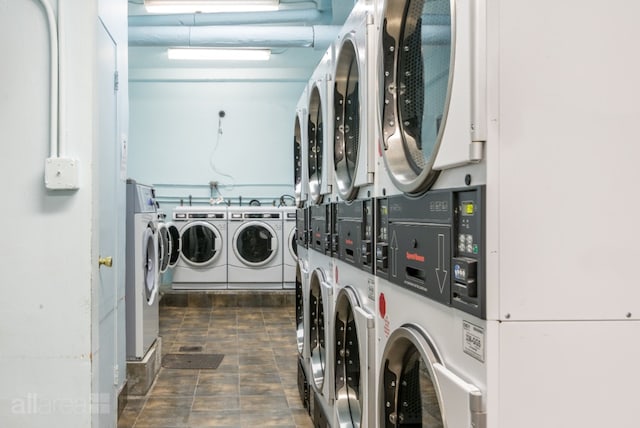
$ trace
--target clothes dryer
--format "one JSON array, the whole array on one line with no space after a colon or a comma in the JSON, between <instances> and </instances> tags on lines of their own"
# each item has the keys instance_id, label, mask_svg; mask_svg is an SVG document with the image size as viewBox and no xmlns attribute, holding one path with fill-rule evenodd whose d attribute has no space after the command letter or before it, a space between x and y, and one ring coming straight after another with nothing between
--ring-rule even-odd
<instances>
[{"instance_id":1,"label":"clothes dryer","mask_svg":"<svg viewBox=\"0 0 640 428\"><path fill-rule=\"evenodd\" d=\"M294 174L294 196L297 207L303 207L307 202L309 193L308 178L308 116L307 112L308 106L308 89L306 85L297 103L294 122L293 156L294 162L293 168Z\"/></svg>"},{"instance_id":2,"label":"clothes dryer","mask_svg":"<svg viewBox=\"0 0 640 428\"><path fill-rule=\"evenodd\" d=\"M334 134L333 163L336 192L341 200L349 201L358 198L369 197L372 190L374 178L374 145L371 141L370 128L371 127L369 105L376 91L372 74L375 70L375 33L373 1L359 1L354 6L335 42L335 58L333 94L333 116Z\"/></svg>"},{"instance_id":3,"label":"clothes dryer","mask_svg":"<svg viewBox=\"0 0 640 428\"><path fill-rule=\"evenodd\" d=\"M173 215L174 222L180 231L180 259L177 263L174 271L172 288L181 290L226 289L227 283L227 206L180 206L175 208Z\"/></svg>"},{"instance_id":4,"label":"clothes dryer","mask_svg":"<svg viewBox=\"0 0 640 428\"><path fill-rule=\"evenodd\" d=\"M334 383L335 399L334 410L335 426L344 427L375 427L376 380L375 359L376 352L375 333L375 299L376 293L374 276L363 271L339 259L335 259L335 299L332 323L333 331L335 368L334 369Z\"/></svg>"},{"instance_id":5,"label":"clothes dryer","mask_svg":"<svg viewBox=\"0 0 640 428\"><path fill-rule=\"evenodd\" d=\"M308 110L308 167L309 199L311 204L318 204L332 201L333 183L333 94L334 48L332 44L325 53L313 73L308 86L309 101Z\"/></svg>"},{"instance_id":6,"label":"clothes dryer","mask_svg":"<svg viewBox=\"0 0 640 428\"><path fill-rule=\"evenodd\" d=\"M282 250L283 262L283 288L288 289L295 289L296 273L296 269L298 265L298 244L296 232L296 208L292 207L282 207L283 221L283 230L282 235L284 240L283 244L287 248Z\"/></svg>"},{"instance_id":7,"label":"clothes dryer","mask_svg":"<svg viewBox=\"0 0 640 428\"><path fill-rule=\"evenodd\" d=\"M152 187L140 184L133 180L127 180L126 247L127 262L126 267L126 351L127 359L134 360L142 359L158 336L159 328L158 295L159 277L159 265L157 231L157 217L155 197Z\"/></svg>"},{"instance_id":8,"label":"clothes dryer","mask_svg":"<svg viewBox=\"0 0 640 428\"><path fill-rule=\"evenodd\" d=\"M284 245L282 230L282 210L276 207L249 206L243 207L229 207L229 227L228 231L230 242L228 265L228 275L229 289L283 289L283 262L282 253Z\"/></svg>"},{"instance_id":9,"label":"clothes dryer","mask_svg":"<svg viewBox=\"0 0 640 428\"><path fill-rule=\"evenodd\" d=\"M309 374L312 396L312 416L317 426L333 426L334 411L333 407L334 401L333 375L334 363L332 317L333 312L334 288L333 276L334 272L334 265L332 255L332 237L330 232L333 215L334 204L325 204L309 206L309 242L308 257L310 273L309 298L308 300L310 320L308 334L310 343Z\"/></svg>"}]
</instances>

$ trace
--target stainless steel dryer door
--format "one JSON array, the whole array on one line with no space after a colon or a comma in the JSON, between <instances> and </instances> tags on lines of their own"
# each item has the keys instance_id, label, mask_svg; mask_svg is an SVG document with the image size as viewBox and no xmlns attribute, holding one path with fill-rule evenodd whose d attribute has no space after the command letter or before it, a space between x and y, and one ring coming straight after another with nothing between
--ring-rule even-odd
<instances>
[{"instance_id":1,"label":"stainless steel dryer door","mask_svg":"<svg viewBox=\"0 0 640 428\"><path fill-rule=\"evenodd\" d=\"M417 426L437 428L483 426L482 395L479 389L463 380L446 368L441 356L436 353L436 347L422 330L414 326L406 325L397 329L390 335L382 356L379 381L378 425L382 428L393 428L403 426Z\"/></svg>"},{"instance_id":2,"label":"stainless steel dryer door","mask_svg":"<svg viewBox=\"0 0 640 428\"><path fill-rule=\"evenodd\" d=\"M159 261L159 273L163 273L167 271L171 255L171 251L170 236L167 227L165 223L158 223L157 234Z\"/></svg>"},{"instance_id":3,"label":"stainless steel dryer door","mask_svg":"<svg viewBox=\"0 0 640 428\"><path fill-rule=\"evenodd\" d=\"M219 256L223 247L222 237L220 231L213 224L202 221L194 221L186 225L181 232L181 255L184 261L193 266L205 266L214 262Z\"/></svg>"},{"instance_id":4,"label":"stainless steel dryer door","mask_svg":"<svg viewBox=\"0 0 640 428\"><path fill-rule=\"evenodd\" d=\"M440 173L432 168L439 149L447 116L453 76L454 29L452 23L453 0L387 0L384 9L381 44L381 105L383 140L383 154L391 179L398 189L405 193L416 194L430 189Z\"/></svg>"},{"instance_id":5,"label":"stainless steel dryer door","mask_svg":"<svg viewBox=\"0 0 640 428\"><path fill-rule=\"evenodd\" d=\"M234 235L233 242L233 249L236 256L240 262L248 266L256 267L268 264L276 255L278 248L278 236L274 228L265 222L253 221L242 224L237 230Z\"/></svg>"},{"instance_id":6,"label":"stainless steel dryer door","mask_svg":"<svg viewBox=\"0 0 640 428\"><path fill-rule=\"evenodd\" d=\"M321 96L319 87L315 83L310 93L309 104L308 133L308 165L309 191L312 202L318 204L322 202L321 188L324 175L323 167L324 145L324 128L323 101Z\"/></svg>"}]
</instances>

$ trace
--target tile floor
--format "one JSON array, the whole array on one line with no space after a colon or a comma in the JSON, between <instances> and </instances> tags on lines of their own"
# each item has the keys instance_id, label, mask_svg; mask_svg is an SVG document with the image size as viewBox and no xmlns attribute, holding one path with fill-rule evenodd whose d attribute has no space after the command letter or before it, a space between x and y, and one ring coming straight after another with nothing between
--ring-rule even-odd
<instances>
[{"instance_id":1,"label":"tile floor","mask_svg":"<svg viewBox=\"0 0 640 428\"><path fill-rule=\"evenodd\" d=\"M118 428L221 427L253 427L273 426L282 428L297 427L314 427L299 398L297 386L297 353L294 333L294 309L292 305L279 307L160 307L160 334L163 339L163 353L177 352L181 346L202 346L203 352L225 354L221 365L215 370L161 369L147 396L130 397L118 423Z\"/></svg>"}]
</instances>

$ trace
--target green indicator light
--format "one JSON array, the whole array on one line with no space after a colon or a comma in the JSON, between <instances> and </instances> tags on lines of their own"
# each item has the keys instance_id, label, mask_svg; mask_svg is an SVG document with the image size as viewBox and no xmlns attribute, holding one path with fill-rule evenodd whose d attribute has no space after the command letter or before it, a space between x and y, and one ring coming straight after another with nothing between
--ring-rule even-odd
<instances>
[{"instance_id":1,"label":"green indicator light","mask_svg":"<svg viewBox=\"0 0 640 428\"><path fill-rule=\"evenodd\" d=\"M475 244L473 246L473 252L474 254L478 254L478 246L479 245Z\"/></svg>"}]
</instances>

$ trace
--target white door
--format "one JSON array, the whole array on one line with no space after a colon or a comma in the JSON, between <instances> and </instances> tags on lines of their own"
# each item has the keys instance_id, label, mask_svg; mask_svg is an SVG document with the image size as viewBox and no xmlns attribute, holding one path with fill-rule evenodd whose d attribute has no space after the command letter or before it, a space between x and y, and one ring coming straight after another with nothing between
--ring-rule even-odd
<instances>
[{"instance_id":1,"label":"white door","mask_svg":"<svg viewBox=\"0 0 640 428\"><path fill-rule=\"evenodd\" d=\"M118 353L125 350L118 349L118 337L124 333L124 324L119 324L117 306L118 299L117 284L118 272L125 269L123 254L118 252L116 236L122 236L118 231L119 226L118 217L118 183L117 92L115 84L117 49L114 41L103 24L99 21L97 39L97 98L99 106L98 111L96 179L98 183L98 205L95 213L98 217L98 234L99 280L93 291L93 323L92 327L93 341L92 394L93 405L92 427L111 427L116 425L118 370L126 369L118 366Z\"/></svg>"}]
</instances>

